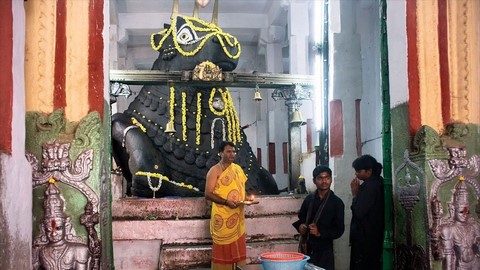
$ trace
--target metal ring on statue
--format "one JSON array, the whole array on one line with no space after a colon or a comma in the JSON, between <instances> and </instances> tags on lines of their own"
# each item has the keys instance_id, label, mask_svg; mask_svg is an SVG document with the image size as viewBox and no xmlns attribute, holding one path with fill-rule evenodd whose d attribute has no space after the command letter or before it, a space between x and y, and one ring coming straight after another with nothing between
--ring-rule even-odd
<instances>
[{"instance_id":1,"label":"metal ring on statue","mask_svg":"<svg viewBox=\"0 0 480 270\"><path fill-rule=\"evenodd\" d=\"M122 147L125 148L126 135L128 132L130 130L134 128L139 128L139 127L135 125L131 125L124 129L123 134L122 143Z\"/></svg>"}]
</instances>

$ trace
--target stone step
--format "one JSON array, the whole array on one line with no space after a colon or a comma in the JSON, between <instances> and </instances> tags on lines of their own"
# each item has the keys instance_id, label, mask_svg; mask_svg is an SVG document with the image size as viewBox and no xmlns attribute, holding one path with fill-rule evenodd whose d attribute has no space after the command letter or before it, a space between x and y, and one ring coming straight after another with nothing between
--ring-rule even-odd
<instances>
[{"instance_id":1,"label":"stone step","mask_svg":"<svg viewBox=\"0 0 480 270\"><path fill-rule=\"evenodd\" d=\"M155 220L174 219L209 218L210 214L210 204L203 198L162 198L156 199L134 198L125 198L112 201L112 218L115 220ZM304 199L304 195L292 195L290 196L260 196L255 199L259 201L259 204L252 205L245 208L246 217L266 216L275 215L296 215Z\"/></svg>"},{"instance_id":2,"label":"stone step","mask_svg":"<svg viewBox=\"0 0 480 270\"><path fill-rule=\"evenodd\" d=\"M147 199L130 198L114 200L112 204L112 232L115 269L154 269L169 270L190 269L209 266L211 254L211 237L209 231L210 206L204 198L175 198ZM247 262L253 267L259 263L258 258L260 253L272 251L296 251L298 243L295 239L296 231L291 224L297 220L297 213L304 198L303 196L263 196L256 199L261 203L245 207L246 216Z\"/></svg>"},{"instance_id":3,"label":"stone step","mask_svg":"<svg viewBox=\"0 0 480 270\"><path fill-rule=\"evenodd\" d=\"M184 244L194 244L211 243L211 239L209 231L209 219L200 219L184 220L180 219L178 220L144 220L116 221L112 222L112 234L113 240L162 240L164 245L175 244L179 245ZM265 216L246 219L246 232L247 242L252 241L266 241L278 239L287 239L292 238L297 232L291 224L297 220L297 216L291 216L283 215L281 216Z\"/></svg>"},{"instance_id":4,"label":"stone step","mask_svg":"<svg viewBox=\"0 0 480 270\"><path fill-rule=\"evenodd\" d=\"M149 269L172 270L197 269L210 267L211 249L211 245L162 245L160 240L138 240L118 241L114 241L115 263L115 268L125 270L145 270ZM247 243L247 263L250 269L256 268L261 269L259 266L260 262L258 258L260 254L267 252L278 251L297 251L298 241L293 240L274 240L266 242L261 242Z\"/></svg>"}]
</instances>

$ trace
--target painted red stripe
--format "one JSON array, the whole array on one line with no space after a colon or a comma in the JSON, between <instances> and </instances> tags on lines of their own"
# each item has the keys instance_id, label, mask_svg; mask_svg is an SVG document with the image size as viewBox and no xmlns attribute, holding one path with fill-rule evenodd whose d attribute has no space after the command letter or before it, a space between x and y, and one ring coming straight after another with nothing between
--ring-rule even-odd
<instances>
[{"instance_id":1,"label":"painted red stripe","mask_svg":"<svg viewBox=\"0 0 480 270\"><path fill-rule=\"evenodd\" d=\"M450 87L449 76L449 69L448 46L448 35L447 0L438 0L438 33L440 68L440 75L442 106L442 113L443 123L446 124L451 122L450 92L449 85Z\"/></svg>"},{"instance_id":2,"label":"painted red stripe","mask_svg":"<svg viewBox=\"0 0 480 270\"><path fill-rule=\"evenodd\" d=\"M344 142L343 118L343 114L342 101L340 100L331 100L330 103L330 114L329 112L330 120L330 126L329 124L330 130L329 132L330 136L330 156L335 157L342 156L344 152L344 145L343 140Z\"/></svg>"},{"instance_id":3,"label":"painted red stripe","mask_svg":"<svg viewBox=\"0 0 480 270\"><path fill-rule=\"evenodd\" d=\"M0 98L0 108L3 108L2 117L0 117L0 125L2 128L2 132L0 132L0 152L11 154L12 152L12 120L13 98L13 50L13 24L12 1L9 0L5 1L0 1L0 35L2 42L0 42L0 54L2 57L2 61L0 61L0 84L2 87Z\"/></svg>"},{"instance_id":4,"label":"painted red stripe","mask_svg":"<svg viewBox=\"0 0 480 270\"><path fill-rule=\"evenodd\" d=\"M268 164L268 169L271 174L275 174L276 172L276 160L275 147L275 143L269 143L268 146L268 159L269 157Z\"/></svg>"},{"instance_id":5,"label":"painted red stripe","mask_svg":"<svg viewBox=\"0 0 480 270\"><path fill-rule=\"evenodd\" d=\"M89 83L89 94L88 98L89 102L89 112L95 111L99 113L102 119L103 118L104 102L104 61L103 57L104 45L102 33L104 28L104 0L90 0L89 5L89 50L88 61Z\"/></svg>"},{"instance_id":6,"label":"painted red stripe","mask_svg":"<svg viewBox=\"0 0 480 270\"><path fill-rule=\"evenodd\" d=\"M406 26L407 30L408 72L409 105L409 125L410 133L412 137L421 126L420 90L418 60L417 35L417 14L416 12L417 0L406 1Z\"/></svg>"},{"instance_id":7,"label":"painted red stripe","mask_svg":"<svg viewBox=\"0 0 480 270\"><path fill-rule=\"evenodd\" d=\"M66 54L67 44L66 31L67 11L66 0L57 0L56 21L56 32L55 55L54 80L54 88L53 103L54 109L62 109L66 107Z\"/></svg>"},{"instance_id":8,"label":"painted red stripe","mask_svg":"<svg viewBox=\"0 0 480 270\"><path fill-rule=\"evenodd\" d=\"M311 152L313 148L312 135L312 130L313 120L311 119L307 119L306 133L307 151L310 152Z\"/></svg>"},{"instance_id":9,"label":"painted red stripe","mask_svg":"<svg viewBox=\"0 0 480 270\"><path fill-rule=\"evenodd\" d=\"M282 150L283 166L283 173L288 174L289 169L288 166L288 144L287 142L283 142L282 146Z\"/></svg>"}]
</instances>

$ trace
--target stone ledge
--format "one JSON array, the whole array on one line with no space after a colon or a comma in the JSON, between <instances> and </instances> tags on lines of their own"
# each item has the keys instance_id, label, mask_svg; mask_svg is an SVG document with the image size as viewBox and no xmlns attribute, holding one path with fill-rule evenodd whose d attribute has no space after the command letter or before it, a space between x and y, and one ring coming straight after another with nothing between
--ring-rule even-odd
<instances>
[{"instance_id":1,"label":"stone ledge","mask_svg":"<svg viewBox=\"0 0 480 270\"><path fill-rule=\"evenodd\" d=\"M162 198L156 199L134 198L124 198L112 201L112 218L115 220L154 220L177 219L209 218L210 214L210 204L201 196L200 198ZM257 199L260 203L256 205L246 206L245 211L246 217L266 216L292 214L296 215L305 196L303 195L295 195L293 196L259 196Z\"/></svg>"},{"instance_id":2,"label":"stone ledge","mask_svg":"<svg viewBox=\"0 0 480 270\"><path fill-rule=\"evenodd\" d=\"M188 244L211 243L211 237L209 231L209 219L197 219L195 220L158 220L152 221L148 220L116 221L112 221L112 236L113 240L163 240L163 244ZM295 215L284 216L266 216L246 219L246 227L247 241L266 241L274 239L292 239L297 232L291 224L298 219Z\"/></svg>"},{"instance_id":3,"label":"stone ledge","mask_svg":"<svg viewBox=\"0 0 480 270\"><path fill-rule=\"evenodd\" d=\"M173 270L181 270L204 267L206 268L210 266L211 252L211 245L199 245L177 246L166 245L162 246L161 241L157 240L138 240L118 241L114 241L115 261L115 269L124 270L143 270L150 269ZM254 266L260 263L258 259L259 255L266 252L279 251L297 251L298 242L294 240L280 240L257 243L247 243L247 264Z\"/></svg>"}]
</instances>

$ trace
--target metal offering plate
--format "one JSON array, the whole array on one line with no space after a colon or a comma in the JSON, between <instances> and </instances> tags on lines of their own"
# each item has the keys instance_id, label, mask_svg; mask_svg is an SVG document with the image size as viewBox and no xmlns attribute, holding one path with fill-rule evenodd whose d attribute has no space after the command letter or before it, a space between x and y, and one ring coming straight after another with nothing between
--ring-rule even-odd
<instances>
[{"instance_id":1,"label":"metal offering plate","mask_svg":"<svg viewBox=\"0 0 480 270\"><path fill-rule=\"evenodd\" d=\"M248 205L259 204L259 201L239 201L240 204Z\"/></svg>"}]
</instances>

